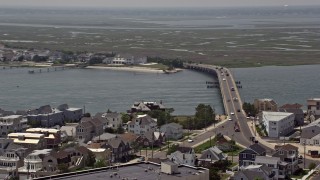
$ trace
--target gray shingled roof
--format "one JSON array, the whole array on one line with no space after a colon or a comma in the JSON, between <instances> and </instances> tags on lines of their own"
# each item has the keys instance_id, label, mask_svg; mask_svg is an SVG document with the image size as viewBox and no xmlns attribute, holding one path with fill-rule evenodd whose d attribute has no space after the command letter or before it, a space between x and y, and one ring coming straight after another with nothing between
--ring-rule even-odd
<instances>
[{"instance_id":1,"label":"gray shingled roof","mask_svg":"<svg viewBox=\"0 0 320 180\"><path fill-rule=\"evenodd\" d=\"M261 144L256 143L251 145L248 147L254 151L259 154L262 154L267 151L260 145Z\"/></svg>"},{"instance_id":2,"label":"gray shingled roof","mask_svg":"<svg viewBox=\"0 0 320 180\"><path fill-rule=\"evenodd\" d=\"M310 139L319 134L320 132L320 126L316 125L313 126L304 128L303 127L301 134L301 138Z\"/></svg>"}]
</instances>

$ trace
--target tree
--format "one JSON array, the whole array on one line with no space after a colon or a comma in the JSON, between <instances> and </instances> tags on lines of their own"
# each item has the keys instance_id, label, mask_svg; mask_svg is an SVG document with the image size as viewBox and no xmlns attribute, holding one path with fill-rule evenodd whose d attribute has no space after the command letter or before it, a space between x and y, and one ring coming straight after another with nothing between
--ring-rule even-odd
<instances>
[{"instance_id":1,"label":"tree","mask_svg":"<svg viewBox=\"0 0 320 180\"><path fill-rule=\"evenodd\" d=\"M196 129L200 129L205 127L211 124L215 121L215 113L213 109L210 105L199 104L196 108L195 118L194 122L194 126Z\"/></svg>"},{"instance_id":2,"label":"tree","mask_svg":"<svg viewBox=\"0 0 320 180\"><path fill-rule=\"evenodd\" d=\"M243 109L246 113L248 116L256 116L257 112L258 113L253 104L245 102L244 101L242 108L243 106Z\"/></svg>"},{"instance_id":3,"label":"tree","mask_svg":"<svg viewBox=\"0 0 320 180\"><path fill-rule=\"evenodd\" d=\"M172 112L172 110L168 110L164 111L160 110L155 110L151 111L147 114L150 116L157 119L157 125L160 126L161 126L167 123L171 123L173 120L173 119L170 113Z\"/></svg>"},{"instance_id":4,"label":"tree","mask_svg":"<svg viewBox=\"0 0 320 180\"><path fill-rule=\"evenodd\" d=\"M119 134L123 134L125 131L123 127L119 126L117 129L117 133Z\"/></svg>"},{"instance_id":5,"label":"tree","mask_svg":"<svg viewBox=\"0 0 320 180\"><path fill-rule=\"evenodd\" d=\"M94 166L95 168L106 167L106 162L103 160L99 159L99 160L95 162Z\"/></svg>"},{"instance_id":6,"label":"tree","mask_svg":"<svg viewBox=\"0 0 320 180\"><path fill-rule=\"evenodd\" d=\"M96 161L95 159L95 155L92 153L94 152L88 151L88 156L86 160L86 165L90 167L93 167Z\"/></svg>"},{"instance_id":7,"label":"tree","mask_svg":"<svg viewBox=\"0 0 320 180\"><path fill-rule=\"evenodd\" d=\"M316 166L317 165L313 162L309 164L308 168L311 170L315 168Z\"/></svg>"},{"instance_id":8,"label":"tree","mask_svg":"<svg viewBox=\"0 0 320 180\"><path fill-rule=\"evenodd\" d=\"M221 178L219 173L217 169L215 168L210 168L209 171L209 179L212 180L220 180Z\"/></svg>"},{"instance_id":9,"label":"tree","mask_svg":"<svg viewBox=\"0 0 320 180\"><path fill-rule=\"evenodd\" d=\"M168 155L176 151L177 151L177 150L179 146L178 144L173 144L172 146L171 144L171 148L170 146L167 152L167 156Z\"/></svg>"},{"instance_id":10,"label":"tree","mask_svg":"<svg viewBox=\"0 0 320 180\"><path fill-rule=\"evenodd\" d=\"M126 123L131 120L131 119L130 115L126 114L122 114L121 120L122 118L122 123Z\"/></svg>"}]
</instances>

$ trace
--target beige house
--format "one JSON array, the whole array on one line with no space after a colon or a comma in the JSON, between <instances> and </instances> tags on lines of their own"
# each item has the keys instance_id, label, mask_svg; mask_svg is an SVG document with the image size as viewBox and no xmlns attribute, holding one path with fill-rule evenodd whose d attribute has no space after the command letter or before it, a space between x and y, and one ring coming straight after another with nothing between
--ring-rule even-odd
<instances>
[{"instance_id":1,"label":"beige house","mask_svg":"<svg viewBox=\"0 0 320 180\"><path fill-rule=\"evenodd\" d=\"M42 149L46 148L47 144L46 143L45 135L44 134L30 133L12 133L8 134L8 136L9 139L13 139L13 142L16 144L23 146L23 147L31 149L31 150Z\"/></svg>"},{"instance_id":2,"label":"beige house","mask_svg":"<svg viewBox=\"0 0 320 180\"><path fill-rule=\"evenodd\" d=\"M76 135L78 140L83 142L87 142L91 140L94 136L98 136L102 134L103 132L103 124L99 119L95 118L88 117L84 117L76 128Z\"/></svg>"},{"instance_id":3,"label":"beige house","mask_svg":"<svg viewBox=\"0 0 320 180\"><path fill-rule=\"evenodd\" d=\"M312 99L308 99L307 102L308 113L309 115L313 115L317 118L319 118L320 116L320 98L310 98Z\"/></svg>"},{"instance_id":4,"label":"beige house","mask_svg":"<svg viewBox=\"0 0 320 180\"><path fill-rule=\"evenodd\" d=\"M278 106L276 102L272 99L255 99L254 102L254 107L258 112L265 111L278 111Z\"/></svg>"},{"instance_id":5,"label":"beige house","mask_svg":"<svg viewBox=\"0 0 320 180\"><path fill-rule=\"evenodd\" d=\"M11 116L0 117L0 137L6 137L7 135L7 134L15 132L20 132L26 129L27 127L27 119L24 118L20 115L9 115Z\"/></svg>"}]
</instances>

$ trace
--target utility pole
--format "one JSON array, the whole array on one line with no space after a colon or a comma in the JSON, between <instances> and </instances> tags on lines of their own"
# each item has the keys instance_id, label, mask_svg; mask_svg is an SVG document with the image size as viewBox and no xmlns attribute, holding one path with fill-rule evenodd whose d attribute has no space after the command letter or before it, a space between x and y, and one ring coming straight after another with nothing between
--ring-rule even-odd
<instances>
[{"instance_id":1,"label":"utility pole","mask_svg":"<svg viewBox=\"0 0 320 180\"><path fill-rule=\"evenodd\" d=\"M152 151L151 158L153 158L153 152L154 138L154 134L153 132L152 139Z\"/></svg>"},{"instance_id":2,"label":"utility pole","mask_svg":"<svg viewBox=\"0 0 320 180\"><path fill-rule=\"evenodd\" d=\"M232 157L232 164L233 162L233 148L234 150L233 145L232 143L231 150L232 155L231 153ZM232 136L232 142L233 142L233 138L234 134L232 134L231 138Z\"/></svg>"},{"instance_id":3,"label":"utility pole","mask_svg":"<svg viewBox=\"0 0 320 180\"><path fill-rule=\"evenodd\" d=\"M303 158L304 164L304 170L305 168L305 161L306 163L305 158L306 153L305 155L306 147L306 141L303 142L304 150L304 160Z\"/></svg>"}]
</instances>

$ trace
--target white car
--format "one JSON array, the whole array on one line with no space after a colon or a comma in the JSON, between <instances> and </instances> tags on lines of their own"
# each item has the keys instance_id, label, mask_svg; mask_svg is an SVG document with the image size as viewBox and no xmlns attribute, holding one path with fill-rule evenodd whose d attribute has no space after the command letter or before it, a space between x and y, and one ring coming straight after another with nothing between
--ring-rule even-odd
<instances>
[{"instance_id":1,"label":"white car","mask_svg":"<svg viewBox=\"0 0 320 180\"><path fill-rule=\"evenodd\" d=\"M186 140L190 143L192 143L194 141L191 139Z\"/></svg>"},{"instance_id":2,"label":"white car","mask_svg":"<svg viewBox=\"0 0 320 180\"><path fill-rule=\"evenodd\" d=\"M229 114L233 115L236 113L232 112Z\"/></svg>"},{"instance_id":3,"label":"white car","mask_svg":"<svg viewBox=\"0 0 320 180\"><path fill-rule=\"evenodd\" d=\"M224 79L223 77L223 81L226 81L225 77Z\"/></svg>"},{"instance_id":4,"label":"white car","mask_svg":"<svg viewBox=\"0 0 320 180\"><path fill-rule=\"evenodd\" d=\"M232 121L232 118L229 118L228 121Z\"/></svg>"}]
</instances>

